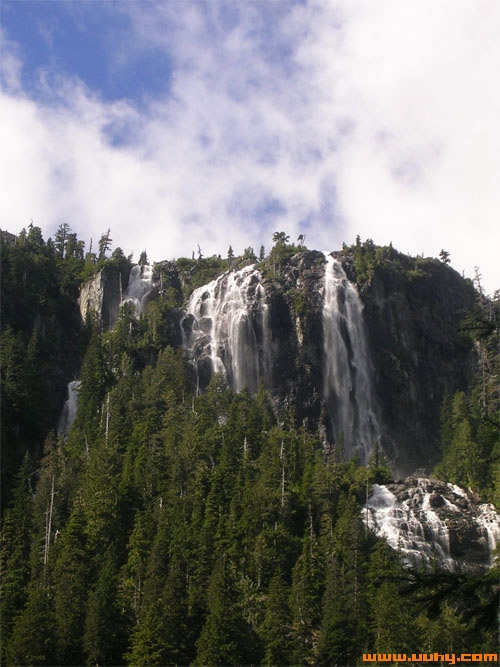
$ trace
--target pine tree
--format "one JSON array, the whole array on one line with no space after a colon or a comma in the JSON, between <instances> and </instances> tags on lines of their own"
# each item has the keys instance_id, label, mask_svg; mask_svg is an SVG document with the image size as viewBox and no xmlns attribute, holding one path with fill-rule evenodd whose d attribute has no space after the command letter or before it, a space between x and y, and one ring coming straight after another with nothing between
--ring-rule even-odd
<instances>
[{"instance_id":1,"label":"pine tree","mask_svg":"<svg viewBox=\"0 0 500 667\"><path fill-rule=\"evenodd\" d=\"M108 229L106 233L102 234L102 235L99 241L99 257L98 255L99 260L103 260L106 258L106 254L110 249L112 244L112 240L110 237L110 229Z\"/></svg>"},{"instance_id":2,"label":"pine tree","mask_svg":"<svg viewBox=\"0 0 500 667\"><path fill-rule=\"evenodd\" d=\"M70 225L67 223L62 223L58 228L55 235L54 244L57 251L60 257L64 258L66 254L66 250L68 239L70 232Z\"/></svg>"},{"instance_id":3,"label":"pine tree","mask_svg":"<svg viewBox=\"0 0 500 667\"><path fill-rule=\"evenodd\" d=\"M318 542L313 530L312 519L310 515L301 554L293 570L293 577L290 598L290 606L293 614L294 642L294 663L304 664L315 660L318 635L318 627L321 615L320 603L323 581L323 571Z\"/></svg>"},{"instance_id":4,"label":"pine tree","mask_svg":"<svg viewBox=\"0 0 500 667\"><path fill-rule=\"evenodd\" d=\"M86 545L84 517L81 508L77 505L74 509L58 540L58 557L54 566L54 596L55 614L56 648L59 664L70 665L84 665L83 640L83 634L90 576L89 567L89 556Z\"/></svg>"},{"instance_id":5,"label":"pine tree","mask_svg":"<svg viewBox=\"0 0 500 667\"><path fill-rule=\"evenodd\" d=\"M5 645L6 660L1 663L6 665L19 666L29 665L52 666L56 664L71 664L69 663L59 663L55 652L56 640L54 630L54 618L53 601L48 590L43 587L33 587L29 595L28 601L23 611L16 619L12 635L9 642L5 642L6 637L2 635L2 644Z\"/></svg>"},{"instance_id":6,"label":"pine tree","mask_svg":"<svg viewBox=\"0 0 500 667\"><path fill-rule=\"evenodd\" d=\"M372 652L393 653L397 647L397 653L410 652L418 648L414 628L414 619L409 610L408 600L402 595L400 590L409 574L405 572L399 560L399 555L382 540L377 540L370 555L367 575L368 585L367 596L371 610L369 614L370 624L370 635L364 646Z\"/></svg>"},{"instance_id":7,"label":"pine tree","mask_svg":"<svg viewBox=\"0 0 500 667\"><path fill-rule=\"evenodd\" d=\"M131 649L127 657L132 664L143 665L157 665L190 664L195 657L193 640L196 635L197 627L188 616L188 610L186 594L186 578L183 565L176 556L171 563L163 588L156 596L152 597L146 602L142 611L139 624L132 637Z\"/></svg>"},{"instance_id":8,"label":"pine tree","mask_svg":"<svg viewBox=\"0 0 500 667\"><path fill-rule=\"evenodd\" d=\"M208 614L199 638L197 642L197 655L194 664L211 666L220 665L238 665L255 664L261 657L261 647L257 637L242 617L238 604L238 596L231 564L226 557L222 557L216 563L210 581L208 592Z\"/></svg>"},{"instance_id":9,"label":"pine tree","mask_svg":"<svg viewBox=\"0 0 500 667\"><path fill-rule=\"evenodd\" d=\"M33 470L27 454L26 454L15 480L11 505L5 512L0 545L0 617L2 628L2 641L0 645L3 651L7 639L11 632L15 620L22 610L27 598L27 587L30 577L30 537L32 520L31 483ZM3 657L2 664L8 664Z\"/></svg>"},{"instance_id":10,"label":"pine tree","mask_svg":"<svg viewBox=\"0 0 500 667\"><path fill-rule=\"evenodd\" d=\"M89 594L86 611L83 645L87 658L87 665L117 665L122 664L125 650L129 620L122 612L122 607L120 603L119 584L115 559L108 549L99 568L99 575L95 585Z\"/></svg>"},{"instance_id":11,"label":"pine tree","mask_svg":"<svg viewBox=\"0 0 500 667\"><path fill-rule=\"evenodd\" d=\"M344 496L339 504L339 515L333 532L331 550L328 556L327 574L319 644L319 659L321 664L354 664L359 656L368 636L366 624L367 608L364 574L364 540L365 532L361 523L359 508L352 498Z\"/></svg>"},{"instance_id":12,"label":"pine tree","mask_svg":"<svg viewBox=\"0 0 500 667\"><path fill-rule=\"evenodd\" d=\"M288 603L289 591L283 579L281 572L277 570L270 582L266 603L266 610L265 617L260 629L260 635L264 643L265 648L264 663L270 665L287 665L292 664L292 632L291 615Z\"/></svg>"},{"instance_id":13,"label":"pine tree","mask_svg":"<svg viewBox=\"0 0 500 667\"><path fill-rule=\"evenodd\" d=\"M76 453L88 455L90 449L96 442L102 426L102 414L109 378L103 352L102 339L95 323L91 321L90 326L91 331L90 338L82 365L80 377L81 381L78 400L78 408L73 428L68 440L69 447L74 449Z\"/></svg>"}]
</instances>

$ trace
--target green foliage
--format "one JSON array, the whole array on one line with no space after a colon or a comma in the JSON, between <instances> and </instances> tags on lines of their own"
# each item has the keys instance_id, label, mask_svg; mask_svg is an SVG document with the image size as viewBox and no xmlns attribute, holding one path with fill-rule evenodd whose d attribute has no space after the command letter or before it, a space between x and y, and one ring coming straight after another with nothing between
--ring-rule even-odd
<instances>
[{"instance_id":1,"label":"green foliage","mask_svg":"<svg viewBox=\"0 0 500 667\"><path fill-rule=\"evenodd\" d=\"M289 243L290 237L284 232L274 232L273 237L274 245L266 261L264 258L264 249L262 245L259 260L259 267L263 272L266 277L276 278L280 277L282 268L294 254L295 254L304 248Z\"/></svg>"},{"instance_id":2,"label":"green foliage","mask_svg":"<svg viewBox=\"0 0 500 667\"><path fill-rule=\"evenodd\" d=\"M306 293L302 290L296 289L291 289L290 292L290 296L292 297L295 311L300 317L306 317L310 313L311 305L310 301L307 297Z\"/></svg>"},{"instance_id":3,"label":"green foliage","mask_svg":"<svg viewBox=\"0 0 500 667\"><path fill-rule=\"evenodd\" d=\"M478 301L474 310L465 317L460 326L461 333L468 336L473 342L477 351L478 366L475 378L468 393L462 391L444 397L441 409L441 430L442 457L434 473L447 480L470 487L492 501L498 504L500 500L500 431L498 419L500 408L500 393L498 389L498 376L500 369L499 338L500 310L498 302L490 302L478 293Z\"/></svg>"},{"instance_id":4,"label":"green foliage","mask_svg":"<svg viewBox=\"0 0 500 667\"><path fill-rule=\"evenodd\" d=\"M99 252L98 259L103 261L106 257L106 253L111 249L112 240L110 237L110 229L108 229L107 232L102 235L99 241L98 248L99 246Z\"/></svg>"},{"instance_id":5,"label":"green foliage","mask_svg":"<svg viewBox=\"0 0 500 667\"><path fill-rule=\"evenodd\" d=\"M395 250L392 245L386 246L376 246L371 238L363 242L358 235L354 244L350 246L344 243L339 257L352 264L354 269L357 284L364 290L371 285L377 271L401 273L412 280L425 277L427 262L433 260L425 260L421 257L412 258Z\"/></svg>"},{"instance_id":6,"label":"green foliage","mask_svg":"<svg viewBox=\"0 0 500 667\"><path fill-rule=\"evenodd\" d=\"M251 262L256 262L257 258L254 251L252 247L248 247L244 249L243 258L242 256L243 261L249 260Z\"/></svg>"},{"instance_id":7,"label":"green foliage","mask_svg":"<svg viewBox=\"0 0 500 667\"><path fill-rule=\"evenodd\" d=\"M430 612L418 606L421 586L408 591L413 575L406 573L392 550L374 537L361 523L361 507L369 483L387 481L387 467L375 450L369 469L354 461L326 465L318 437L287 422L277 427L268 396L262 386L254 397L247 390L234 395L216 375L203 396L190 396L183 357L168 346L155 354L152 365L136 366L132 346L118 347L119 328L108 335L92 334L83 368L88 376L73 431L66 445L54 439L47 446L47 453L34 501L28 484L29 466L19 475L17 501L6 514L3 548L8 564L5 604L12 610L5 649L8 660L38 659L41 664L305 664L356 664L362 652L390 649L417 650L434 636L439 618L446 624L447 642L472 635L466 618L483 619L485 640L491 641L488 611L492 603L485 583L476 597L468 594L469 603L456 608L455 594L442 594ZM55 502L48 561L44 566L40 556L53 481ZM463 405L458 398L452 407L459 419ZM458 609L455 625L448 610ZM119 370L113 369L118 358L125 358ZM39 632L48 618L52 629ZM109 343L121 351L108 354ZM12 519L14 510L25 523Z\"/></svg>"},{"instance_id":8,"label":"green foliage","mask_svg":"<svg viewBox=\"0 0 500 667\"><path fill-rule=\"evenodd\" d=\"M56 242L45 242L40 229L31 225L16 237L0 234L2 330L0 336L0 391L2 398L1 431L2 479L2 507L6 507L14 474L27 450L36 460L40 456L45 438L50 430L55 428L64 400L67 378L72 376L78 366L80 353L80 317L77 302L80 274L83 265L82 244L70 230L69 225L63 225L56 235Z\"/></svg>"},{"instance_id":9,"label":"green foliage","mask_svg":"<svg viewBox=\"0 0 500 667\"><path fill-rule=\"evenodd\" d=\"M57 543L57 553L53 571L54 583L54 602L56 639L56 648L59 664L68 665L83 665L83 638L82 633L85 622L85 610L87 602L90 567L85 531L86 527L83 509L77 505L74 509Z\"/></svg>"},{"instance_id":10,"label":"green foliage","mask_svg":"<svg viewBox=\"0 0 500 667\"><path fill-rule=\"evenodd\" d=\"M230 259L224 260L215 255L211 257L195 259L180 258L175 261L174 264L179 273L185 300L191 293L196 288L206 284L214 279L223 272L230 268Z\"/></svg>"},{"instance_id":11,"label":"green foliage","mask_svg":"<svg viewBox=\"0 0 500 667\"><path fill-rule=\"evenodd\" d=\"M17 617L12 635L5 648L6 654L6 660L2 663L14 666L37 665L50 667L56 664L64 664L59 662L55 651L56 641L54 629L54 619L53 601L48 590L35 587L30 590L28 601L21 614ZM1 638L5 641L5 635Z\"/></svg>"},{"instance_id":12,"label":"green foliage","mask_svg":"<svg viewBox=\"0 0 500 667\"><path fill-rule=\"evenodd\" d=\"M15 479L11 504L5 513L0 540L0 614L4 638L9 636L16 618L20 613L27 599L27 587L30 580L29 558L30 548L30 537L32 516L31 497L31 483L33 468L26 454ZM5 642L1 642L2 654L5 649ZM2 664L7 664L5 660L3 655Z\"/></svg>"},{"instance_id":13,"label":"green foliage","mask_svg":"<svg viewBox=\"0 0 500 667\"><path fill-rule=\"evenodd\" d=\"M442 249L439 254L440 259L441 259L444 264L449 264L451 260L450 259L450 254L449 252Z\"/></svg>"},{"instance_id":14,"label":"green foliage","mask_svg":"<svg viewBox=\"0 0 500 667\"><path fill-rule=\"evenodd\" d=\"M108 550L104 557L96 583L89 594L85 618L85 627L83 643L88 665L119 665L122 661L122 656L125 651L127 638L130 631L129 619L124 615L120 597L120 582L115 560L112 555L111 550Z\"/></svg>"},{"instance_id":15,"label":"green foliage","mask_svg":"<svg viewBox=\"0 0 500 667\"><path fill-rule=\"evenodd\" d=\"M1 536L2 661L6 664L123 664L138 665L195 664L358 664L363 652L410 651L455 647L486 649L494 646L498 571L476 578L460 575L425 576L405 571L395 553L361 524L361 508L371 483L387 483L391 474L377 447L366 469L356 461L326 461L320 436L296 425L288 413L278 425L268 393L261 384L254 396L247 390L235 394L215 375L203 396L191 394L187 362L178 346L178 321L175 310L190 291L228 269L228 261L215 257L159 264L163 295L139 320L123 310L113 331L103 333L90 321L80 338L73 303L84 263L82 247L63 224L51 246L34 227L8 243L2 273L8 286L17 290L23 313L7 291L2 339L2 434L15 454L7 459L11 482ZM489 491L491 498L500 469L486 464L499 458L493 387L495 318L481 309L481 317L465 323L484 350L479 381L469 392L447 397L442 416L443 472L451 479ZM76 420L66 441L51 434L64 397L62 392L48 418L46 404L53 400L51 366L60 362L65 370L78 368L81 386ZM368 284L373 271L389 259L406 270L421 271L422 263L403 260L392 248L379 249L360 241L344 253L356 256L356 273ZM265 264L275 277L297 249L281 231ZM118 249L100 262L115 263L125 277L131 261ZM294 296L297 313L304 314L306 305L299 291ZM233 262L254 261L253 249L244 257ZM36 452L35 463L24 452Z\"/></svg>"},{"instance_id":16,"label":"green foliage","mask_svg":"<svg viewBox=\"0 0 500 667\"><path fill-rule=\"evenodd\" d=\"M208 591L208 614L197 643L197 657L194 664L211 666L224 665L243 665L256 664L260 662L261 648L257 637L242 616L232 564L224 556L216 564L210 579Z\"/></svg>"}]
</instances>

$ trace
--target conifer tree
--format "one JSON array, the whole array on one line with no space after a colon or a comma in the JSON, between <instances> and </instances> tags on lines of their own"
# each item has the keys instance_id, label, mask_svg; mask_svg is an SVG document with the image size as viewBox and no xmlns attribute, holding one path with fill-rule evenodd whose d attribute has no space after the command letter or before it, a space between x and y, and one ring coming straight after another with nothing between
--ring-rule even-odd
<instances>
[{"instance_id":1,"label":"conifer tree","mask_svg":"<svg viewBox=\"0 0 500 667\"><path fill-rule=\"evenodd\" d=\"M26 454L16 476L11 505L5 512L1 536L0 549L0 615L2 626L2 641L0 645L4 651L6 641L9 636L16 618L22 610L27 598L27 587L30 577L30 538L32 519L31 482L33 470L27 454ZM3 657L2 664L8 664Z\"/></svg>"},{"instance_id":2,"label":"conifer tree","mask_svg":"<svg viewBox=\"0 0 500 667\"><path fill-rule=\"evenodd\" d=\"M89 566L89 556L86 545L84 516L80 506L76 505L58 540L58 556L54 566L54 596L55 614L56 648L59 664L68 665L81 665L85 662L83 650L83 631L85 624L85 615L90 577Z\"/></svg>"},{"instance_id":3,"label":"conifer tree","mask_svg":"<svg viewBox=\"0 0 500 667\"><path fill-rule=\"evenodd\" d=\"M227 557L221 557L216 563L210 579L208 594L208 614L197 643L197 655L194 664L211 666L222 665L241 665L254 664L261 658L261 647L258 639L244 620L239 609L237 591L231 564Z\"/></svg>"},{"instance_id":4,"label":"conifer tree","mask_svg":"<svg viewBox=\"0 0 500 667\"><path fill-rule=\"evenodd\" d=\"M30 592L28 601L21 614L17 616L10 641L6 642L6 637L2 636L2 644L6 644L5 649L6 659L1 663L7 665L37 665L50 667L57 664L64 664L59 662L56 653L56 639L54 629L54 616L53 603L50 592L46 588L33 586Z\"/></svg>"},{"instance_id":5,"label":"conifer tree","mask_svg":"<svg viewBox=\"0 0 500 667\"><path fill-rule=\"evenodd\" d=\"M300 663L309 662L315 659L315 648L317 641L317 629L321 616L320 604L323 580L323 571L318 542L314 533L311 516L309 516L306 534L303 540L302 552L293 570L293 577L290 598L290 605L293 616L294 638L294 663Z\"/></svg>"},{"instance_id":6,"label":"conifer tree","mask_svg":"<svg viewBox=\"0 0 500 667\"><path fill-rule=\"evenodd\" d=\"M408 609L408 600L401 593L401 588L404 584L405 578L408 577L399 561L399 555L390 548L385 541L379 540L375 544L370 554L367 570L367 596L371 610L369 614L370 624L370 644L366 641L365 646L374 652L391 653L397 648L397 653L410 652L418 649L414 628L413 618Z\"/></svg>"},{"instance_id":7,"label":"conifer tree","mask_svg":"<svg viewBox=\"0 0 500 667\"><path fill-rule=\"evenodd\" d=\"M273 665L287 665L292 664L292 632L291 615L288 602L289 591L284 581L280 570L278 569L271 580L267 597L265 618L260 629L260 635L263 640L265 648L264 664Z\"/></svg>"},{"instance_id":8,"label":"conifer tree","mask_svg":"<svg viewBox=\"0 0 500 667\"><path fill-rule=\"evenodd\" d=\"M339 512L332 538L332 549L328 555L328 565L319 646L318 644L320 664L354 664L360 652L360 647L365 646L368 635L366 626L367 608L364 575L364 533L358 507L352 498L344 495L339 504Z\"/></svg>"},{"instance_id":9,"label":"conifer tree","mask_svg":"<svg viewBox=\"0 0 500 667\"><path fill-rule=\"evenodd\" d=\"M119 584L115 559L110 550L108 550L99 569L99 576L93 588L89 594L86 610L83 644L85 653L87 657L87 665L122 665L128 631L129 619L122 612L122 607L120 603Z\"/></svg>"}]
</instances>

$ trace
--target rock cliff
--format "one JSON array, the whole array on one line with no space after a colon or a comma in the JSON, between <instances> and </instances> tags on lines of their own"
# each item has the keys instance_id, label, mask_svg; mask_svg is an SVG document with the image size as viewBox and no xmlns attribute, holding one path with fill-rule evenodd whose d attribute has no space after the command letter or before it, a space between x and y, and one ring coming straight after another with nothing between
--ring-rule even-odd
<instances>
[{"instance_id":1,"label":"rock cliff","mask_svg":"<svg viewBox=\"0 0 500 667\"><path fill-rule=\"evenodd\" d=\"M439 414L444 394L467 388L476 360L471 344L459 331L460 323L473 306L476 296L472 285L451 268L435 260L419 260L417 270L413 270L415 260L408 259L408 266L401 267L399 255L398 262L386 261L377 266L369 283L358 289L363 305L363 317L367 340L374 415L377 420L381 446L396 472L404 476L421 467L432 468L439 456ZM278 280L263 280L263 286L268 296L273 346L273 392L283 404L293 404L298 422L306 419L310 425L324 426L332 442L332 430L324 400L325 345L323 316L325 259L320 252L304 252L292 257ZM351 258L339 252L337 256L351 280L356 281L356 272ZM350 383L345 389L347 393L353 391Z\"/></svg>"},{"instance_id":2,"label":"rock cliff","mask_svg":"<svg viewBox=\"0 0 500 667\"><path fill-rule=\"evenodd\" d=\"M357 453L365 463L377 440L397 474L404 477L418 468L431 468L439 457L439 413L444 394L467 388L476 358L469 341L458 332L461 321L477 299L472 285L449 267L436 260L412 259L395 252L394 258L378 262L367 280L360 280L353 257L347 252L333 253L337 261L328 261L323 252L305 251L291 256L278 268L250 265L240 270L228 272L194 291L179 318L179 329L193 373L193 385L203 392L213 372L221 372L230 386L239 392L246 384L254 392L261 380L271 393L278 415L291 411L297 423L320 431L330 451L342 449L347 456ZM81 290L80 305L83 318L90 309L95 310L103 327L112 326L127 292L122 289L118 272L102 270ZM151 270L146 285L144 272L137 272L144 304L169 290L179 291L180 280L174 265L170 263L165 285L154 283Z\"/></svg>"},{"instance_id":3,"label":"rock cliff","mask_svg":"<svg viewBox=\"0 0 500 667\"><path fill-rule=\"evenodd\" d=\"M410 258L391 251L390 256L379 258L367 272L349 249L328 255L315 251L299 252L277 265L251 264L224 273L192 291L183 309L178 309L185 287L175 263L132 268L127 289L122 291L118 275L101 271L82 291L80 302L83 317L90 308L95 310L104 328L114 325L121 303L132 303L137 318L146 312L149 303L156 298L165 299L164 315L178 334L169 336L169 344L182 346L192 374L193 390L203 394L215 371L237 392L247 387L254 393L262 382L269 391L278 420L292 419L321 435L327 459L357 456L366 464L375 445L385 454L396 476L405 477L419 469L430 470L440 457L440 408L445 394L468 389L477 362L476 353L469 340L460 333L460 325L478 298L472 285L444 263L432 259ZM374 485L363 519L393 546L401 548L409 566L431 566L434 562L449 570L483 571L492 565L492 552L500 538L500 518L493 507L453 485L414 477L384 487Z\"/></svg>"},{"instance_id":4,"label":"rock cliff","mask_svg":"<svg viewBox=\"0 0 500 667\"><path fill-rule=\"evenodd\" d=\"M420 261L417 271L408 267L402 270L400 266L390 262L383 263L375 271L371 282L361 293L365 308L365 317L374 372L375 388L383 426L383 446L398 470L404 475L420 467L432 467L439 457L439 421L440 409L444 395L467 388L476 360L470 341L460 334L459 325L475 303L476 297L473 287L451 268L436 260L429 259Z\"/></svg>"},{"instance_id":5,"label":"rock cliff","mask_svg":"<svg viewBox=\"0 0 500 667\"><path fill-rule=\"evenodd\" d=\"M122 285L121 274L119 270L112 267L105 267L99 271L88 281L83 286L80 293L79 302L80 310L83 321L85 321L89 312L94 312L102 329L107 329L112 327L116 321L122 301L123 290Z\"/></svg>"},{"instance_id":6,"label":"rock cliff","mask_svg":"<svg viewBox=\"0 0 500 667\"><path fill-rule=\"evenodd\" d=\"M400 550L408 566L430 568L434 563L450 571L464 571L478 572L486 570L492 565L493 552L500 540L500 516L491 504L483 503L471 492L467 492L455 485L433 480L411 477L403 481L384 486L374 485L363 513L364 522L380 536L385 538L392 547Z\"/></svg>"}]
</instances>

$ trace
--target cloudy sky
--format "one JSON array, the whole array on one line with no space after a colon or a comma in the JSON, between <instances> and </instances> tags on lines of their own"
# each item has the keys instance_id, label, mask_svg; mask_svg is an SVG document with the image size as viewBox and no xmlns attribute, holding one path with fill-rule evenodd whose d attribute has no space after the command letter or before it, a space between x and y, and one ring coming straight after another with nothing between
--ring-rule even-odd
<instances>
[{"instance_id":1,"label":"cloudy sky","mask_svg":"<svg viewBox=\"0 0 500 667\"><path fill-rule=\"evenodd\" d=\"M151 261L188 255L200 245L204 255L225 254L230 243L237 254L248 246L270 248L273 231L285 231L294 240L302 232L309 247L333 251L361 236L409 253L436 257L442 248L450 252L453 267L471 278L477 264L489 293L500 287L500 39L500 3L496 0L420 0L414 3L397 0L271 0L57 1L1 0L1 13L0 178L0 227L16 233L33 219L48 238L65 221L88 243L110 228L113 243L136 257L145 248Z\"/></svg>"}]
</instances>

